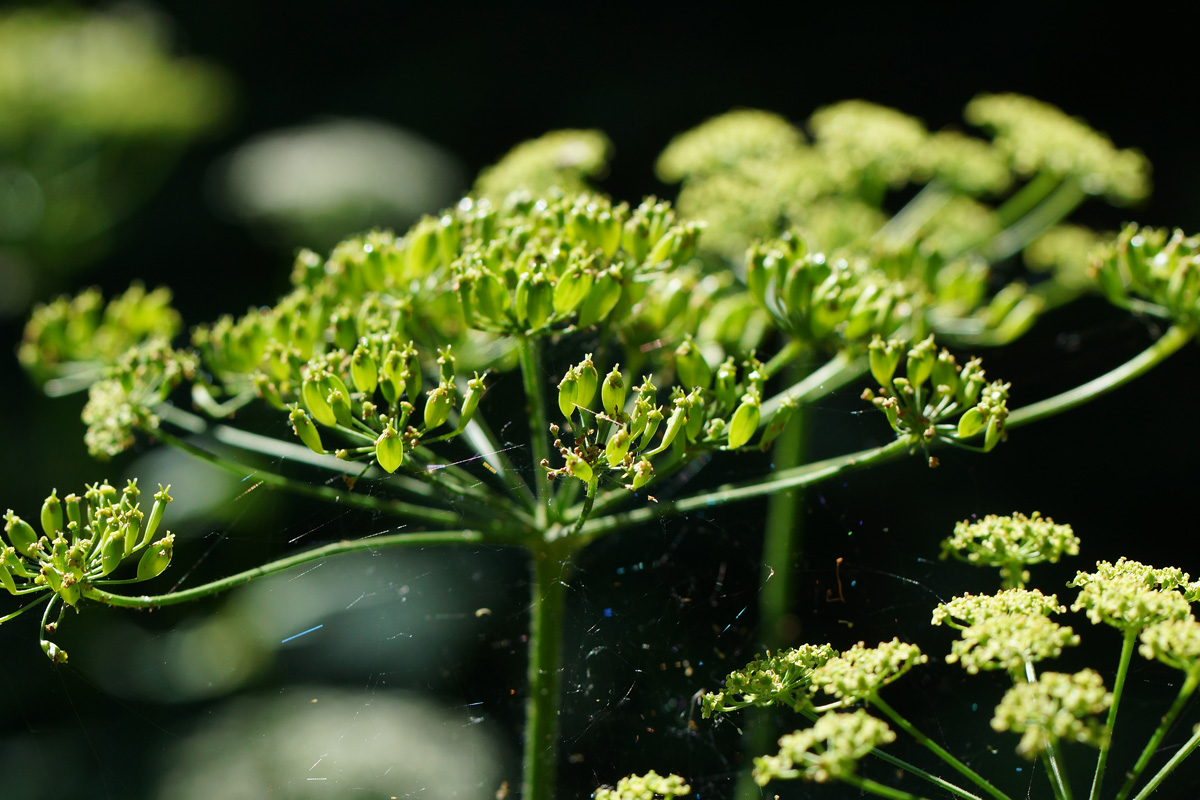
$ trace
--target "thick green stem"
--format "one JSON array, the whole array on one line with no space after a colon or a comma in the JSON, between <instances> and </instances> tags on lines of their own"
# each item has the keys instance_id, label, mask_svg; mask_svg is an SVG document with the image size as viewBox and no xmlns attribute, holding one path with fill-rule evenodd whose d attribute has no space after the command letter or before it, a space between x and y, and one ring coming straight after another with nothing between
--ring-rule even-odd
<instances>
[{"instance_id":1,"label":"thick green stem","mask_svg":"<svg viewBox=\"0 0 1200 800\"><path fill-rule=\"evenodd\" d=\"M987 249L987 254L990 260L997 261L1008 257L1018 252L1039 236L1066 217L1079 205L1086 196L1076 180L1064 179L1042 202L995 237Z\"/></svg>"},{"instance_id":2,"label":"thick green stem","mask_svg":"<svg viewBox=\"0 0 1200 800\"><path fill-rule=\"evenodd\" d=\"M550 445L545 384L539 342L527 336L517 336L518 354L530 423L530 437L533 459L533 479L538 503L534 516L540 528L546 528L554 505L553 491L542 464L549 461Z\"/></svg>"},{"instance_id":3,"label":"thick green stem","mask_svg":"<svg viewBox=\"0 0 1200 800\"><path fill-rule=\"evenodd\" d=\"M399 547L474 544L514 544L517 537L502 539L477 530L457 530L404 534L397 534L333 543L312 549L199 586L162 595L129 596L111 593L96 587L89 587L84 591L83 596L98 602L117 607L147 609L189 602L221 593L259 578L282 572L297 566L343 554L367 550L374 551Z\"/></svg>"},{"instance_id":4,"label":"thick green stem","mask_svg":"<svg viewBox=\"0 0 1200 800\"><path fill-rule=\"evenodd\" d=\"M1088 800L1099 800L1101 790L1116 719L1122 694L1139 629L1131 627L1124 630L1123 643L1112 695L1112 700L1108 713L1105 726L1106 735L1100 745L1093 782Z\"/></svg>"},{"instance_id":5,"label":"thick green stem","mask_svg":"<svg viewBox=\"0 0 1200 800\"><path fill-rule=\"evenodd\" d=\"M1006 419L1006 427L1016 427L1043 419L1074 408L1127 383L1147 372L1179 349L1191 339L1191 333L1178 326L1172 326L1156 341L1139 355L1106 374L1075 388L1052 397L1014 410Z\"/></svg>"},{"instance_id":6,"label":"thick green stem","mask_svg":"<svg viewBox=\"0 0 1200 800\"><path fill-rule=\"evenodd\" d=\"M1061 177L1051 172L1040 172L999 207L995 213L998 224L1002 227L1008 227L1024 216L1056 188L1061 184Z\"/></svg>"},{"instance_id":7,"label":"thick green stem","mask_svg":"<svg viewBox=\"0 0 1200 800\"><path fill-rule=\"evenodd\" d=\"M1167 713L1163 715L1159 725L1143 750L1136 764L1128 774L1126 781L1117 795L1116 800L1124 800L1128 797L1137 781L1151 760L1161 742L1200 684L1200 674L1194 669L1189 671L1179 693Z\"/></svg>"},{"instance_id":8,"label":"thick green stem","mask_svg":"<svg viewBox=\"0 0 1200 800\"><path fill-rule=\"evenodd\" d=\"M722 486L714 490L679 500L654 505L591 520L582 527L581 536L590 541L602 535L627 528L664 516L708 508L810 485L850 471L891 461L909 452L917 444L906 436L885 445L775 473L772 478Z\"/></svg>"},{"instance_id":9,"label":"thick green stem","mask_svg":"<svg viewBox=\"0 0 1200 800\"><path fill-rule=\"evenodd\" d=\"M916 728L877 695L870 697L869 702L892 720L895 724L961 774L997 800L1012 800L1008 796Z\"/></svg>"},{"instance_id":10,"label":"thick green stem","mask_svg":"<svg viewBox=\"0 0 1200 800\"><path fill-rule=\"evenodd\" d=\"M1144 800L1159 787L1164 780L1177 768L1179 764L1193 752L1200 744L1200 728L1198 728L1189 739L1168 761L1136 796L1133 800Z\"/></svg>"},{"instance_id":11,"label":"thick green stem","mask_svg":"<svg viewBox=\"0 0 1200 800\"><path fill-rule=\"evenodd\" d=\"M569 558L571 551L565 544L568 540L558 539L563 545L550 544L533 550L528 666L527 671L528 696L526 704L526 724L524 740L524 767L522 800L554 800L558 752L558 723L561 704L561 693L566 590L566 584L571 568Z\"/></svg>"}]
</instances>

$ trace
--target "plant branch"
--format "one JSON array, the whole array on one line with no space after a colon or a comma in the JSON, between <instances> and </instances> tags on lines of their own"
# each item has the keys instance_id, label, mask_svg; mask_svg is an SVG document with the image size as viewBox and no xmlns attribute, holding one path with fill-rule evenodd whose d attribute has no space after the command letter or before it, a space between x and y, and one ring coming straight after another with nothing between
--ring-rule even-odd
<instances>
[{"instance_id":1,"label":"plant branch","mask_svg":"<svg viewBox=\"0 0 1200 800\"><path fill-rule=\"evenodd\" d=\"M1126 781L1116 796L1116 800L1126 800L1137 781L1149 763L1167 733L1192 696L1200 682L1200 673L1193 669L1187 673L1185 681L1172 705L1160 721L1159 725L1146 745L1132 770L1128 773Z\"/></svg>"},{"instance_id":2,"label":"plant branch","mask_svg":"<svg viewBox=\"0 0 1200 800\"><path fill-rule=\"evenodd\" d=\"M542 467L542 463L549 460L550 452L549 427L543 369L538 341L522 334L517 339L518 358L520 365L530 422L530 438L533 461L533 478L538 504L535 510L535 517L539 527L545 529L554 505L553 488Z\"/></svg>"},{"instance_id":3,"label":"plant branch","mask_svg":"<svg viewBox=\"0 0 1200 800\"><path fill-rule=\"evenodd\" d=\"M997 261L1002 260L1018 252L1043 233L1071 213L1087 195L1073 178L1066 178L1039 204L996 236L986 250L989 260Z\"/></svg>"},{"instance_id":4,"label":"plant branch","mask_svg":"<svg viewBox=\"0 0 1200 800\"><path fill-rule=\"evenodd\" d=\"M486 423L476 413L463 429L463 435L472 447L492 469L511 492L531 512L536 506L535 498L527 483L521 479L515 467L507 455L506 450L500 443Z\"/></svg>"},{"instance_id":5,"label":"plant branch","mask_svg":"<svg viewBox=\"0 0 1200 800\"><path fill-rule=\"evenodd\" d=\"M1154 776L1140 792L1135 796L1134 800L1144 800L1159 787L1164 780L1177 768L1179 764L1193 752L1200 744L1200 726L1199 726L1188 740L1168 761Z\"/></svg>"},{"instance_id":6,"label":"plant branch","mask_svg":"<svg viewBox=\"0 0 1200 800\"><path fill-rule=\"evenodd\" d=\"M571 568L568 547L553 543L533 551L527 684L526 719L524 741L524 769L522 795L523 800L554 800L558 753L558 722L560 714L566 591L566 584ZM563 543L571 540L560 538L556 542Z\"/></svg>"},{"instance_id":7,"label":"plant branch","mask_svg":"<svg viewBox=\"0 0 1200 800\"><path fill-rule=\"evenodd\" d=\"M1138 632L1138 628L1130 627L1125 629L1122 648L1112 695L1112 700L1108 713L1105 726L1106 736L1100 745L1096 768L1090 793L1089 800L1099 800L1107 759L1111 746L1111 740L1121 698Z\"/></svg>"}]
</instances>

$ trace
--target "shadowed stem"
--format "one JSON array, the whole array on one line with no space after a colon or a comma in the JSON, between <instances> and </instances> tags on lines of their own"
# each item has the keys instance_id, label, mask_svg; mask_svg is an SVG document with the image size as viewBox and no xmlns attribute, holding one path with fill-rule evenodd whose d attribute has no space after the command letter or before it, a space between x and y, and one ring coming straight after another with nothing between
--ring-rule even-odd
<instances>
[{"instance_id":1,"label":"shadowed stem","mask_svg":"<svg viewBox=\"0 0 1200 800\"><path fill-rule=\"evenodd\" d=\"M554 800L558 755L558 738L561 695L566 589L566 582L571 572L569 539L560 538L555 542L534 549L532 553L532 569L526 712L522 800Z\"/></svg>"},{"instance_id":2,"label":"shadowed stem","mask_svg":"<svg viewBox=\"0 0 1200 800\"><path fill-rule=\"evenodd\" d=\"M1134 800L1143 800L1156 790L1170 773L1200 745L1200 726L1189 739L1171 758L1135 797Z\"/></svg>"},{"instance_id":3,"label":"shadowed stem","mask_svg":"<svg viewBox=\"0 0 1200 800\"><path fill-rule=\"evenodd\" d=\"M546 378L544 374L538 340L520 334L516 339L519 360L530 423L530 439L534 464L532 476L538 501L535 517L539 527L545 528L549 522L554 503L553 490L542 464L549 460L550 452L549 427L545 387Z\"/></svg>"},{"instance_id":4,"label":"shadowed stem","mask_svg":"<svg viewBox=\"0 0 1200 800\"><path fill-rule=\"evenodd\" d=\"M1112 695L1112 700L1108 713L1105 726L1106 735L1100 745L1098 758L1089 800L1099 800L1115 722L1134 647L1139 631L1137 627L1127 627L1123 633L1123 644Z\"/></svg>"},{"instance_id":5,"label":"shadowed stem","mask_svg":"<svg viewBox=\"0 0 1200 800\"><path fill-rule=\"evenodd\" d=\"M996 236L986 250L986 254L989 260L996 261L1002 260L1019 252L1027 245L1070 214L1082 201L1086 195L1075 179L1066 178L1039 204Z\"/></svg>"},{"instance_id":6,"label":"shadowed stem","mask_svg":"<svg viewBox=\"0 0 1200 800\"><path fill-rule=\"evenodd\" d=\"M1169 729L1187 704L1200 682L1200 673L1194 668L1188 672L1184 683L1170 709L1163 716L1158 727L1145 747L1133 769L1129 772L1126 781L1116 796L1116 800L1125 800L1157 750Z\"/></svg>"}]
</instances>

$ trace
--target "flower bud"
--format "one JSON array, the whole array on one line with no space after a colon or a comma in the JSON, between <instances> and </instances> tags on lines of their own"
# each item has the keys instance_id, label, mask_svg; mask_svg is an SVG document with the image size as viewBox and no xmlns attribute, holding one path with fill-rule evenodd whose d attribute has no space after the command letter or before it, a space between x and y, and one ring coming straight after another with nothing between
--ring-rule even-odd
<instances>
[{"instance_id":1,"label":"flower bud","mask_svg":"<svg viewBox=\"0 0 1200 800\"><path fill-rule=\"evenodd\" d=\"M978 406L974 406L969 409L960 417L957 428L957 434L959 439L966 439L974 436L984 427L984 417Z\"/></svg>"},{"instance_id":2,"label":"flower bud","mask_svg":"<svg viewBox=\"0 0 1200 800\"><path fill-rule=\"evenodd\" d=\"M378 366L368 347L364 344L359 344L353 353L351 360L351 377L356 389L361 392L369 398L374 392L378 384Z\"/></svg>"},{"instance_id":3,"label":"flower bud","mask_svg":"<svg viewBox=\"0 0 1200 800\"><path fill-rule=\"evenodd\" d=\"M617 366L615 366L605 378L601 388L601 394L604 414L617 415L623 411L627 392L627 386Z\"/></svg>"},{"instance_id":4,"label":"flower bud","mask_svg":"<svg viewBox=\"0 0 1200 800\"><path fill-rule=\"evenodd\" d=\"M911 385L915 388L921 387L930 377L936 358L936 347L931 336L910 348L907 358L906 375Z\"/></svg>"},{"instance_id":5,"label":"flower bud","mask_svg":"<svg viewBox=\"0 0 1200 800\"><path fill-rule=\"evenodd\" d=\"M689 336L675 351L677 373L684 386L689 390L699 387L707 390L712 380L712 371L700 350Z\"/></svg>"},{"instance_id":6,"label":"flower bud","mask_svg":"<svg viewBox=\"0 0 1200 800\"><path fill-rule=\"evenodd\" d=\"M622 286L619 279L610 270L606 270L597 276L591 289L579 307L578 324L580 328L588 327L605 319L617 304L621 297Z\"/></svg>"},{"instance_id":7,"label":"flower bud","mask_svg":"<svg viewBox=\"0 0 1200 800\"><path fill-rule=\"evenodd\" d=\"M594 399L599 379L598 373L591 359L591 354L587 354L584 359L575 369L578 380L577 392L575 402L579 407L589 408Z\"/></svg>"},{"instance_id":8,"label":"flower bud","mask_svg":"<svg viewBox=\"0 0 1200 800\"><path fill-rule=\"evenodd\" d=\"M889 388L901 357L901 349L898 342L890 340L885 342L880 336L876 335L868 347L870 369L873 377L882 388Z\"/></svg>"},{"instance_id":9,"label":"flower bud","mask_svg":"<svg viewBox=\"0 0 1200 800\"><path fill-rule=\"evenodd\" d=\"M169 531L163 538L149 547L143 554L139 562L137 570L137 580L142 581L149 580L162 574L168 566L173 555L173 548L174 536Z\"/></svg>"},{"instance_id":10,"label":"flower bud","mask_svg":"<svg viewBox=\"0 0 1200 800\"><path fill-rule=\"evenodd\" d=\"M41 526L46 536L53 538L63 531L64 515L61 502L56 494L56 490L52 490L51 495L46 498L41 509Z\"/></svg>"},{"instance_id":11,"label":"flower bud","mask_svg":"<svg viewBox=\"0 0 1200 800\"><path fill-rule=\"evenodd\" d=\"M125 550L127 539L123 532L117 530L106 539L101 548L101 575L106 576L113 572L120 564L126 554Z\"/></svg>"},{"instance_id":12,"label":"flower bud","mask_svg":"<svg viewBox=\"0 0 1200 800\"><path fill-rule=\"evenodd\" d=\"M625 428L618 428L610 438L607 444L605 452L606 458L610 466L615 467L623 462L630 448L632 438L629 433Z\"/></svg>"},{"instance_id":13,"label":"flower bud","mask_svg":"<svg viewBox=\"0 0 1200 800\"><path fill-rule=\"evenodd\" d=\"M305 406L311 417L324 426L333 427L337 426L337 418L327 400L327 392L323 392L319 381L311 377L303 380L301 395Z\"/></svg>"},{"instance_id":14,"label":"flower bud","mask_svg":"<svg viewBox=\"0 0 1200 800\"><path fill-rule=\"evenodd\" d=\"M426 431L431 431L445 423L454 404L454 398L446 384L440 384L427 393L428 397L424 409L424 422Z\"/></svg>"},{"instance_id":15,"label":"flower bud","mask_svg":"<svg viewBox=\"0 0 1200 800\"><path fill-rule=\"evenodd\" d=\"M462 431L470 421L476 410L485 388L484 380L476 373L474 378L469 380L467 384L467 391L464 397L458 423L458 430Z\"/></svg>"},{"instance_id":16,"label":"flower bud","mask_svg":"<svg viewBox=\"0 0 1200 800\"><path fill-rule=\"evenodd\" d=\"M322 455L326 454L318 431L307 414L297 406L293 405L289 415L294 432L301 440L307 446L314 452Z\"/></svg>"},{"instance_id":17,"label":"flower bud","mask_svg":"<svg viewBox=\"0 0 1200 800\"><path fill-rule=\"evenodd\" d=\"M33 528L10 509L5 515L5 530L12 545L18 553L27 557L33 558L35 553L35 546L38 538Z\"/></svg>"},{"instance_id":18,"label":"flower bud","mask_svg":"<svg viewBox=\"0 0 1200 800\"><path fill-rule=\"evenodd\" d=\"M394 473L403 462L403 441L390 421L375 443L376 451L376 458L381 468L390 473Z\"/></svg>"},{"instance_id":19,"label":"flower bud","mask_svg":"<svg viewBox=\"0 0 1200 800\"><path fill-rule=\"evenodd\" d=\"M558 385L558 405L563 416L570 419L575 410L576 400L578 396L579 380L576 370L572 367Z\"/></svg>"},{"instance_id":20,"label":"flower bud","mask_svg":"<svg viewBox=\"0 0 1200 800\"><path fill-rule=\"evenodd\" d=\"M757 395L749 394L742 397L742 402L735 411L730 421L728 439L728 449L736 449L742 447L753 437L757 430L761 415L760 401Z\"/></svg>"}]
</instances>

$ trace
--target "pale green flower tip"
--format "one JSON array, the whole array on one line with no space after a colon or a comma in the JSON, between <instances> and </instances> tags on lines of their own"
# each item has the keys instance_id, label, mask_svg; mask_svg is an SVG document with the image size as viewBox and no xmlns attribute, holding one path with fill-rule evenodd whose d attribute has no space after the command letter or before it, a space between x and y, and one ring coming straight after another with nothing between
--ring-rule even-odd
<instances>
[{"instance_id":1,"label":"pale green flower tip","mask_svg":"<svg viewBox=\"0 0 1200 800\"><path fill-rule=\"evenodd\" d=\"M577 192L587 189L586 179L600 175L605 171L612 146L607 137L598 130L558 130L519 144L513 148L494 165L483 170L476 181L474 191L480 196L499 201L518 189L540 195L555 186L567 192Z\"/></svg>"},{"instance_id":2,"label":"pale green flower tip","mask_svg":"<svg viewBox=\"0 0 1200 800\"><path fill-rule=\"evenodd\" d=\"M660 798L667 799L685 796L691 792L691 788L682 777L674 774L661 776L652 770L643 775L634 774L620 779L615 788L604 786L594 791L591 796L595 800L656 800Z\"/></svg>"},{"instance_id":3,"label":"pale green flower tip","mask_svg":"<svg viewBox=\"0 0 1200 800\"><path fill-rule=\"evenodd\" d=\"M1014 588L1003 590L993 595L976 595L968 594L957 597L946 603L939 604L933 614L932 624L938 625L950 618L968 626L993 617L1017 614L1026 615L1046 615L1066 612L1066 607L1058 603L1057 595L1045 595L1038 589L1029 590Z\"/></svg>"},{"instance_id":4,"label":"pale green flower tip","mask_svg":"<svg viewBox=\"0 0 1200 800\"><path fill-rule=\"evenodd\" d=\"M1022 569L1028 565L1044 562L1055 563L1065 555L1077 555L1079 551L1079 540L1069 525L1060 525L1036 512L1029 516L1016 512L1009 516L989 515L975 522L963 521L956 524L954 534L942 542L943 557L950 555L977 566L998 567L1006 574L1013 569Z\"/></svg>"},{"instance_id":5,"label":"pale green flower tip","mask_svg":"<svg viewBox=\"0 0 1200 800\"><path fill-rule=\"evenodd\" d=\"M859 761L877 748L896 740L896 735L883 721L873 717L861 709L848 713L831 712L823 715L811 727L783 736L779 741L779 751L777 755L756 757L753 776L756 783L762 786L775 779L801 778L808 781L819 783L845 778L854 774Z\"/></svg>"},{"instance_id":6,"label":"pale green flower tip","mask_svg":"<svg viewBox=\"0 0 1200 800\"><path fill-rule=\"evenodd\" d=\"M951 652L946 658L947 663L958 663L970 674L997 669L1012 671L1021 670L1028 664L1060 656L1064 648L1079 645L1080 637L1069 627L1060 625L1046 617L1043 613L1021 613L1017 612L985 617L963 628L959 639L952 643Z\"/></svg>"},{"instance_id":7,"label":"pale green flower tip","mask_svg":"<svg viewBox=\"0 0 1200 800\"><path fill-rule=\"evenodd\" d=\"M968 122L993 132L997 147L1008 153L1015 171L1026 176L1043 171L1077 180L1084 191L1094 195L1104 195L1114 203L1127 204L1146 198L1150 189L1149 164L1140 152L1133 150L1117 150L1108 137L1092 129L1079 119L1067 115L1055 106L1017 94L983 95L972 100L964 111Z\"/></svg>"},{"instance_id":8,"label":"pale green flower tip","mask_svg":"<svg viewBox=\"0 0 1200 800\"><path fill-rule=\"evenodd\" d=\"M862 641L814 670L810 679L812 684L827 694L847 702L853 702L868 698L909 671L913 666L926 663L928 659L915 644L906 643L894 638L875 647L867 647Z\"/></svg>"},{"instance_id":9,"label":"pale green flower tip","mask_svg":"<svg viewBox=\"0 0 1200 800\"><path fill-rule=\"evenodd\" d=\"M742 108L710 119L695 128L673 138L656 162L656 173L663 182L675 183L697 176L704 176L725 171L746 169L748 162L764 162L773 164L793 156L804 148L804 136L794 125L776 114Z\"/></svg>"},{"instance_id":10,"label":"pale green flower tip","mask_svg":"<svg viewBox=\"0 0 1200 800\"><path fill-rule=\"evenodd\" d=\"M1104 741L1105 725L1095 716L1105 712L1112 703L1112 694L1106 691L1101 676L1093 670L1087 669L1073 674L1044 672L1035 683L1019 683L1007 692L995 710L991 725L997 732L1010 731L1023 734L1016 751L1031 761L1057 741L1072 741L1098 746Z\"/></svg>"},{"instance_id":11,"label":"pale green flower tip","mask_svg":"<svg viewBox=\"0 0 1200 800\"><path fill-rule=\"evenodd\" d=\"M1080 572L1068 585L1081 589L1078 597L1071 607L1073 611L1084 610L1093 624L1104 623L1123 630L1140 630L1161 621L1183 619L1191 616L1191 606L1183 592L1192 588L1188 575L1177 568L1158 569L1132 560L1122 558L1115 562L1097 562L1097 570L1093 573Z\"/></svg>"},{"instance_id":12,"label":"pale green flower tip","mask_svg":"<svg viewBox=\"0 0 1200 800\"><path fill-rule=\"evenodd\" d=\"M706 718L717 712L728 712L752 705L762 707L782 702L797 709L811 704L810 695L813 689L811 680L813 671L838 655L837 651L829 644L806 644L773 655L769 653L750 662L745 668L731 672L726 678L722 690L715 693L705 693L702 699L702 713Z\"/></svg>"},{"instance_id":13,"label":"pale green flower tip","mask_svg":"<svg viewBox=\"0 0 1200 800\"><path fill-rule=\"evenodd\" d=\"M1200 625L1193 616L1189 616L1179 619L1165 620L1149 626L1141 632L1139 653L1147 659L1156 659L1171 667L1188 672L1195 671L1200 665Z\"/></svg>"},{"instance_id":14,"label":"pale green flower tip","mask_svg":"<svg viewBox=\"0 0 1200 800\"><path fill-rule=\"evenodd\" d=\"M837 176L858 176L883 182L893 187L901 186L922 172L924 151L929 137L924 125L917 119L894 109L861 100L848 100L819 109L809 118L809 126L813 134L815 145L831 162L830 170Z\"/></svg>"}]
</instances>

